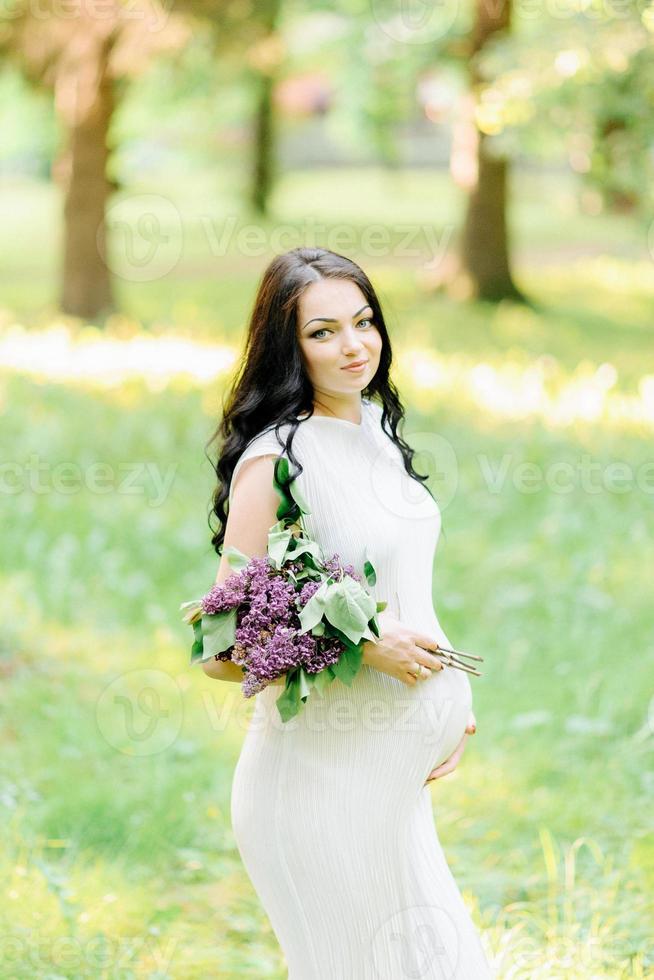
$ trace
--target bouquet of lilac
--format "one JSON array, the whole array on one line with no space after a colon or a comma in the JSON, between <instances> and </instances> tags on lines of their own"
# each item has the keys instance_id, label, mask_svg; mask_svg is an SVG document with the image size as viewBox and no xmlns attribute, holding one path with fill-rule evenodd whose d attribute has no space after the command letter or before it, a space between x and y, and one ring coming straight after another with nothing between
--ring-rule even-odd
<instances>
[{"instance_id":1,"label":"bouquet of lilac","mask_svg":"<svg viewBox=\"0 0 654 980\"><path fill-rule=\"evenodd\" d=\"M250 558L232 546L224 552L234 570L221 585L215 585L203 598L182 603L183 619L195 630L190 663L203 662L213 657L240 665L244 669L243 694L250 698L286 673L285 689L275 703L284 722L297 714L315 686L320 692L336 678L350 686L361 665L363 641L381 636L376 616L388 603L375 601L352 565L342 565L337 554L326 559L318 543L307 537L302 516L310 513L293 481L289 495L281 482L288 480L288 460L281 455L274 466L274 485L281 498L276 514L278 521L268 532L267 556ZM370 560L365 560L364 569L367 584L374 587L377 576Z\"/></svg>"}]
</instances>

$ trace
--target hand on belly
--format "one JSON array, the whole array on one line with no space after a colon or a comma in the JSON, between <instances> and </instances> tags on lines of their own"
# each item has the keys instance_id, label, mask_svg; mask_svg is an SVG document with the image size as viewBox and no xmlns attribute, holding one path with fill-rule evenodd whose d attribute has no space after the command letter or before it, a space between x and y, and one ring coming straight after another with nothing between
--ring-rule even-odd
<instances>
[{"instance_id":1,"label":"hand on belly","mask_svg":"<svg viewBox=\"0 0 654 980\"><path fill-rule=\"evenodd\" d=\"M476 720L473 712L470 711L469 718L463 735L458 745L450 756L431 771L424 785L447 774L455 769L463 753L466 741L468 736L476 732Z\"/></svg>"}]
</instances>

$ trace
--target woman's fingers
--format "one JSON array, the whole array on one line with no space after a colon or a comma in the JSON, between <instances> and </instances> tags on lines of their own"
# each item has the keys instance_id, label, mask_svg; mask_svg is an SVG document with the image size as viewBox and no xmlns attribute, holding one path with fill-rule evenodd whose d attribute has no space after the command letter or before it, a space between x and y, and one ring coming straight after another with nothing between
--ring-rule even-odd
<instances>
[{"instance_id":1,"label":"woman's fingers","mask_svg":"<svg viewBox=\"0 0 654 980\"><path fill-rule=\"evenodd\" d=\"M454 770L458 764L458 760L448 759L430 773L426 782L430 782L438 778L441 778Z\"/></svg>"},{"instance_id":2,"label":"woman's fingers","mask_svg":"<svg viewBox=\"0 0 654 980\"><path fill-rule=\"evenodd\" d=\"M476 732L476 719L474 714L471 709L464 734L459 744L451 756L432 771L427 778L426 783L430 782L447 774L452 771L457 765L463 752L467 736Z\"/></svg>"},{"instance_id":3,"label":"woman's fingers","mask_svg":"<svg viewBox=\"0 0 654 980\"><path fill-rule=\"evenodd\" d=\"M450 757L433 770L429 775L426 782L442 777L455 769L460 759L463 752L466 740L468 736L464 734L459 744Z\"/></svg>"},{"instance_id":4,"label":"woman's fingers","mask_svg":"<svg viewBox=\"0 0 654 980\"><path fill-rule=\"evenodd\" d=\"M426 782L430 782L449 774L456 767L449 760L430 773Z\"/></svg>"},{"instance_id":5,"label":"woman's fingers","mask_svg":"<svg viewBox=\"0 0 654 980\"><path fill-rule=\"evenodd\" d=\"M426 664L417 657L412 662L405 675L405 680L408 685L412 686L425 680L432 674L432 664ZM420 662L421 668L420 673L417 673L417 666Z\"/></svg>"},{"instance_id":6,"label":"woman's fingers","mask_svg":"<svg viewBox=\"0 0 654 980\"><path fill-rule=\"evenodd\" d=\"M425 634L415 633L412 637L415 649L415 655L416 661L433 670L439 670L443 669L444 664L435 654L430 652L438 649L438 643L429 636Z\"/></svg>"}]
</instances>

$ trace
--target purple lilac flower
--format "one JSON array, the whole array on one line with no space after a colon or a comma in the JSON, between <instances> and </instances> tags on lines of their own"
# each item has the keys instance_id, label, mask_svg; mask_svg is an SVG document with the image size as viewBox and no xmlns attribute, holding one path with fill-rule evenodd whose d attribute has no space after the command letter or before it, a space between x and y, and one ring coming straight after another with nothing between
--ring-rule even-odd
<instances>
[{"instance_id":1,"label":"purple lilac flower","mask_svg":"<svg viewBox=\"0 0 654 980\"><path fill-rule=\"evenodd\" d=\"M301 664L308 673L316 673L337 662L343 650L342 642L336 637L317 637L310 633L300 634L299 612L321 585L321 581L308 580L298 589L289 576L289 571L296 574L304 568L301 562L289 563L282 571L276 570L268 557L251 559L245 568L233 573L220 585L215 585L204 598L202 604L204 613L211 614L237 608L237 623L234 646L219 655L219 659L231 661L244 667L245 673L242 689L245 696L250 697L262 690L272 681ZM346 574L361 582L352 565L341 566L338 555L334 555L323 564L328 572L339 578Z\"/></svg>"},{"instance_id":2,"label":"purple lilac flower","mask_svg":"<svg viewBox=\"0 0 654 980\"><path fill-rule=\"evenodd\" d=\"M349 575L358 582L362 582L362 577L356 573L354 567L350 564L341 565L338 553L331 557L324 562L324 567L331 573L335 573L339 572L342 574Z\"/></svg>"},{"instance_id":3,"label":"purple lilac flower","mask_svg":"<svg viewBox=\"0 0 654 980\"><path fill-rule=\"evenodd\" d=\"M338 638L330 637L328 638L320 637L316 643L313 655L304 664L307 673L316 673L337 662L343 650L343 646L341 642Z\"/></svg>"},{"instance_id":4,"label":"purple lilac flower","mask_svg":"<svg viewBox=\"0 0 654 980\"><path fill-rule=\"evenodd\" d=\"M317 581L309 580L302 587L300 591L297 595L297 600L300 608L304 607L308 601L312 598L316 591L320 588L321 582Z\"/></svg>"},{"instance_id":5,"label":"purple lilac flower","mask_svg":"<svg viewBox=\"0 0 654 980\"><path fill-rule=\"evenodd\" d=\"M247 600L247 577L241 571L232 573L222 584L213 586L211 590L204 597L202 601L202 609L205 614L214 614L236 608Z\"/></svg>"},{"instance_id":6,"label":"purple lilac flower","mask_svg":"<svg viewBox=\"0 0 654 980\"><path fill-rule=\"evenodd\" d=\"M236 630L237 642L246 649L242 659L245 668L259 677L270 681L296 666L312 654L316 638L309 634L298 635L296 628L279 625L272 630L263 631L258 642L248 646L243 643L240 628Z\"/></svg>"}]
</instances>

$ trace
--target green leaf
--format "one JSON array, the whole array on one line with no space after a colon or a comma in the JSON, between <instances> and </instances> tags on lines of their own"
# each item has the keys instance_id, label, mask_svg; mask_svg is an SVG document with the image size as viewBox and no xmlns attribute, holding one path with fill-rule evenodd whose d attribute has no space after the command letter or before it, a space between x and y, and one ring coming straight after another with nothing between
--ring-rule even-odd
<instances>
[{"instance_id":1,"label":"green leaf","mask_svg":"<svg viewBox=\"0 0 654 980\"><path fill-rule=\"evenodd\" d=\"M376 612L376 603L373 597L365 589L361 589L361 601L362 607L369 620Z\"/></svg>"},{"instance_id":2,"label":"green leaf","mask_svg":"<svg viewBox=\"0 0 654 980\"><path fill-rule=\"evenodd\" d=\"M280 455L275 463L274 472L274 483L278 485L288 480L289 472L289 461L287 457Z\"/></svg>"},{"instance_id":3,"label":"green leaf","mask_svg":"<svg viewBox=\"0 0 654 980\"><path fill-rule=\"evenodd\" d=\"M203 637L201 620L198 620L193 623L194 639L191 651L191 664L192 664L203 659Z\"/></svg>"},{"instance_id":4,"label":"green leaf","mask_svg":"<svg viewBox=\"0 0 654 980\"><path fill-rule=\"evenodd\" d=\"M331 669L336 677L349 687L352 683L356 672L352 668L347 657L343 651L338 661L335 664L331 665Z\"/></svg>"},{"instance_id":5,"label":"green leaf","mask_svg":"<svg viewBox=\"0 0 654 980\"><path fill-rule=\"evenodd\" d=\"M300 666L287 673L285 689L276 702L282 720L286 721L297 714L301 703L305 703L311 693L315 679Z\"/></svg>"},{"instance_id":6,"label":"green leaf","mask_svg":"<svg viewBox=\"0 0 654 980\"><path fill-rule=\"evenodd\" d=\"M341 680L346 686L351 686L352 682L357 674L362 664L363 650L360 644L353 645L344 640L344 649L337 663L332 668L337 678Z\"/></svg>"},{"instance_id":7,"label":"green leaf","mask_svg":"<svg viewBox=\"0 0 654 980\"><path fill-rule=\"evenodd\" d=\"M235 608L218 614L203 615L201 624L203 637L204 655L205 660L229 649L235 642L235 633L237 621L237 612Z\"/></svg>"},{"instance_id":8,"label":"green leaf","mask_svg":"<svg viewBox=\"0 0 654 980\"><path fill-rule=\"evenodd\" d=\"M335 676L327 669L323 669L314 675L314 686L319 693L323 694L327 686L333 682Z\"/></svg>"},{"instance_id":9,"label":"green leaf","mask_svg":"<svg viewBox=\"0 0 654 980\"><path fill-rule=\"evenodd\" d=\"M300 702L299 692L300 684L297 668L288 672L284 692L276 699L276 705L282 721L287 722L299 712Z\"/></svg>"},{"instance_id":10,"label":"green leaf","mask_svg":"<svg viewBox=\"0 0 654 980\"><path fill-rule=\"evenodd\" d=\"M291 532L284 528L283 522L279 522L270 529L268 536L268 543L267 547L268 553L273 563L277 569L281 568L283 562L292 536Z\"/></svg>"},{"instance_id":11,"label":"green leaf","mask_svg":"<svg viewBox=\"0 0 654 980\"><path fill-rule=\"evenodd\" d=\"M229 546L224 552L226 558L230 566L236 571L240 570L246 566L250 560L250 558L234 546Z\"/></svg>"},{"instance_id":12,"label":"green leaf","mask_svg":"<svg viewBox=\"0 0 654 980\"><path fill-rule=\"evenodd\" d=\"M308 674L301 666L299 672L299 696L303 702L306 702L311 692L313 681L313 676Z\"/></svg>"},{"instance_id":13,"label":"green leaf","mask_svg":"<svg viewBox=\"0 0 654 980\"><path fill-rule=\"evenodd\" d=\"M290 467L288 459L280 454L275 465L273 483L281 499L276 515L278 519L297 519L298 515L311 513L307 503L299 487L297 477L289 483Z\"/></svg>"},{"instance_id":14,"label":"green leaf","mask_svg":"<svg viewBox=\"0 0 654 980\"><path fill-rule=\"evenodd\" d=\"M287 458L281 455L276 459L273 476L273 484L280 497L280 503L277 508L276 517L280 520L289 519L294 519L298 512L297 505L286 489L283 483L287 481L289 476L289 463Z\"/></svg>"},{"instance_id":15,"label":"green leaf","mask_svg":"<svg viewBox=\"0 0 654 980\"><path fill-rule=\"evenodd\" d=\"M302 513L307 514L312 514L298 486L298 479L296 478L290 483L290 491L297 505Z\"/></svg>"},{"instance_id":16,"label":"green leaf","mask_svg":"<svg viewBox=\"0 0 654 980\"><path fill-rule=\"evenodd\" d=\"M193 625L195 621L200 620L202 613L202 600L200 599L183 602L180 606L180 611L185 611L183 617L183 621L189 625Z\"/></svg>"},{"instance_id":17,"label":"green leaf","mask_svg":"<svg viewBox=\"0 0 654 980\"><path fill-rule=\"evenodd\" d=\"M283 492L280 493L282 498L276 512L276 516L278 520L293 521L297 514L297 508L293 500Z\"/></svg>"},{"instance_id":18,"label":"green leaf","mask_svg":"<svg viewBox=\"0 0 654 980\"><path fill-rule=\"evenodd\" d=\"M369 559L366 559L364 566L364 573L368 583L369 587L374 587L376 584L376 573L373 565Z\"/></svg>"},{"instance_id":19,"label":"green leaf","mask_svg":"<svg viewBox=\"0 0 654 980\"><path fill-rule=\"evenodd\" d=\"M388 602L384 600L385 601L378 601L376 604L376 612L378 612L382 611L387 607L388 603Z\"/></svg>"},{"instance_id":20,"label":"green leaf","mask_svg":"<svg viewBox=\"0 0 654 980\"><path fill-rule=\"evenodd\" d=\"M323 616L325 611L325 598L329 589L329 584L325 580L299 613L299 617L301 625L300 633L306 633L319 623Z\"/></svg>"},{"instance_id":21,"label":"green leaf","mask_svg":"<svg viewBox=\"0 0 654 980\"><path fill-rule=\"evenodd\" d=\"M354 646L346 646L343 656L345 656L351 669L356 676L361 666L363 658L363 649L361 643Z\"/></svg>"},{"instance_id":22,"label":"green leaf","mask_svg":"<svg viewBox=\"0 0 654 980\"><path fill-rule=\"evenodd\" d=\"M303 561L305 566L310 572L314 579L322 579L325 574L324 563L323 561L317 561L312 554L307 553L304 557Z\"/></svg>"},{"instance_id":23,"label":"green leaf","mask_svg":"<svg viewBox=\"0 0 654 980\"><path fill-rule=\"evenodd\" d=\"M316 542L309 539L300 538L295 540L296 544L295 548L289 552L289 558L295 562L300 555L310 555L320 562L323 560L323 553L320 545Z\"/></svg>"},{"instance_id":24,"label":"green leaf","mask_svg":"<svg viewBox=\"0 0 654 980\"><path fill-rule=\"evenodd\" d=\"M369 623L367 624L358 641L365 640L369 640L374 641L377 634L375 634L371 631Z\"/></svg>"},{"instance_id":25,"label":"green leaf","mask_svg":"<svg viewBox=\"0 0 654 980\"><path fill-rule=\"evenodd\" d=\"M325 602L324 616L335 626L344 633L351 642L356 644L367 629L368 621L374 613L375 607L374 599L353 579L346 576L342 581L332 584L329 589Z\"/></svg>"}]
</instances>

